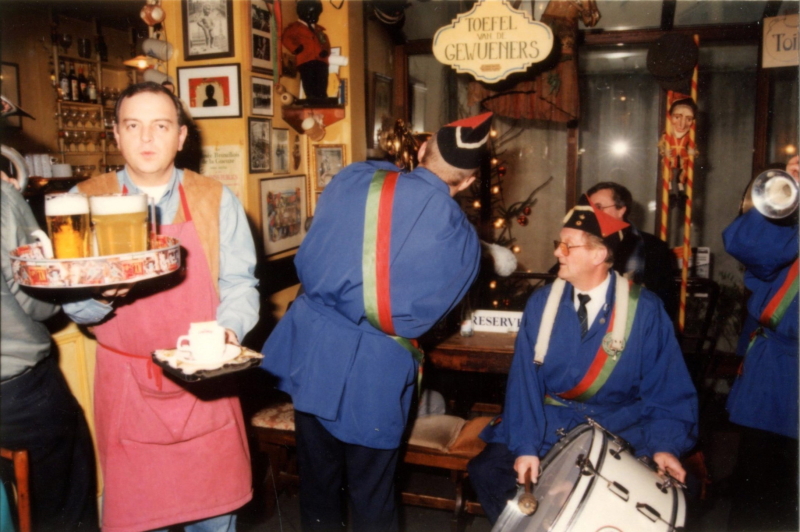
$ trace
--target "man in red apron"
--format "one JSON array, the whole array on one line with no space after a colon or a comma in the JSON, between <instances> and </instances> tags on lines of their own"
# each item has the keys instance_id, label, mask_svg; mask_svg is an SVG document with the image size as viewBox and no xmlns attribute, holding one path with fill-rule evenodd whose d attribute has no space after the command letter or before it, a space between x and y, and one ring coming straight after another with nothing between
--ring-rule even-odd
<instances>
[{"instance_id":1,"label":"man in red apron","mask_svg":"<svg viewBox=\"0 0 800 532\"><path fill-rule=\"evenodd\" d=\"M239 399L225 388L227 381L183 385L164 377L149 357L154 350L175 347L178 336L188 333L190 323L214 320L227 329L227 343L236 343L258 320L258 298L254 276L255 250L244 211L232 193L214 180L174 168L174 160L187 135L179 100L155 82L130 86L121 94L116 107L115 137L127 164L124 171L97 176L79 185L78 190L88 195L112 193L146 193L155 199L160 233L179 239L186 255L182 272L135 285L105 290L100 298L65 305L65 311L78 323L92 323L98 342L95 387L96 432L105 485L102 518L104 531L125 532L162 529L182 523L187 531L234 531L236 510L252 498L250 460Z\"/></svg>"}]
</instances>

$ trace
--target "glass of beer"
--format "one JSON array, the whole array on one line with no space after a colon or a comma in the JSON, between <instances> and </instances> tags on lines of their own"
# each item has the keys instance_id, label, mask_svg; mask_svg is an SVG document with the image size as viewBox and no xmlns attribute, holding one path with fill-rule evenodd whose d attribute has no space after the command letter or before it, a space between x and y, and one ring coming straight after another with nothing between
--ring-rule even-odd
<instances>
[{"instance_id":1,"label":"glass of beer","mask_svg":"<svg viewBox=\"0 0 800 532\"><path fill-rule=\"evenodd\" d=\"M76 193L63 193L45 195L45 213L47 228L52 242L55 258L60 259L82 258L90 256L90 228L89 201L85 195Z\"/></svg>"},{"instance_id":2,"label":"glass of beer","mask_svg":"<svg viewBox=\"0 0 800 532\"><path fill-rule=\"evenodd\" d=\"M148 220L147 195L143 194L126 195L118 194L90 196L91 217L98 248L99 255L103 256L146 251L148 246Z\"/></svg>"}]
</instances>

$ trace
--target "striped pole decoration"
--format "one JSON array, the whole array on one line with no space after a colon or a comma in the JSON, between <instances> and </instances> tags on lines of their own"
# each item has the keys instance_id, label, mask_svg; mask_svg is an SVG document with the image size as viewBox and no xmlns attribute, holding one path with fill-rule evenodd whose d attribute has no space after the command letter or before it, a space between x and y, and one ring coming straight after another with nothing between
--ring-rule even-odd
<instances>
[{"instance_id":1,"label":"striped pole decoration","mask_svg":"<svg viewBox=\"0 0 800 532\"><path fill-rule=\"evenodd\" d=\"M683 333L685 322L689 259L691 255L691 231L694 171L694 161L696 150L696 116L689 131L690 139L688 150L688 156L685 189L686 197L684 223L683 258L682 263L679 320L679 330ZM698 100L698 65L695 65L691 82L691 98L696 104ZM699 35L694 34L695 45L699 48Z\"/></svg>"},{"instance_id":2,"label":"striped pole decoration","mask_svg":"<svg viewBox=\"0 0 800 532\"><path fill-rule=\"evenodd\" d=\"M666 242L669 239L667 234L668 228L669 206L669 192L671 177L671 169L669 161L669 151L665 150L662 159L662 189L661 200L660 235L661 240ZM665 123L666 133L668 136L672 134L672 128L669 113L670 106L673 99L673 91L667 91L666 104L666 114L667 118Z\"/></svg>"}]
</instances>

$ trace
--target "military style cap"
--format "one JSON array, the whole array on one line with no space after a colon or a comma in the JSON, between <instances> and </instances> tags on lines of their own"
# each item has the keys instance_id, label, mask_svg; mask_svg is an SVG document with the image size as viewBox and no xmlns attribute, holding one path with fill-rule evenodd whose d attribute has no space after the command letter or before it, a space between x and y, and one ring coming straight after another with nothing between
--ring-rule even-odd
<instances>
[{"instance_id":1,"label":"military style cap","mask_svg":"<svg viewBox=\"0 0 800 532\"><path fill-rule=\"evenodd\" d=\"M623 231L631 225L606 213L601 210L594 207L590 201L588 195L585 194L579 199L578 204L564 217L563 227L578 229L599 237L603 240L606 245L613 249L623 240Z\"/></svg>"},{"instance_id":2,"label":"military style cap","mask_svg":"<svg viewBox=\"0 0 800 532\"><path fill-rule=\"evenodd\" d=\"M463 169L471 169L480 167L481 160L487 149L487 144L491 126L491 120L493 113L489 112L472 117L459 120L442 127L437 134L437 141L440 153L446 162L452 166Z\"/></svg>"}]
</instances>

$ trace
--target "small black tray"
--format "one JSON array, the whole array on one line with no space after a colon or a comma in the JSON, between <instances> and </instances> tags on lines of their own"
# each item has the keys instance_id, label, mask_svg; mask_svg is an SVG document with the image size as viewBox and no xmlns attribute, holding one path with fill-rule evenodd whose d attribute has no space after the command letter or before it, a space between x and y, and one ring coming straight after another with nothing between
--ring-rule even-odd
<instances>
[{"instance_id":1,"label":"small black tray","mask_svg":"<svg viewBox=\"0 0 800 532\"><path fill-rule=\"evenodd\" d=\"M219 367L205 369L191 362L182 360L176 357L176 349L158 350L152 354L153 361L167 373L185 382L195 382L233 373L259 365L263 359L263 355L242 346L241 353L236 357L226 362Z\"/></svg>"}]
</instances>

